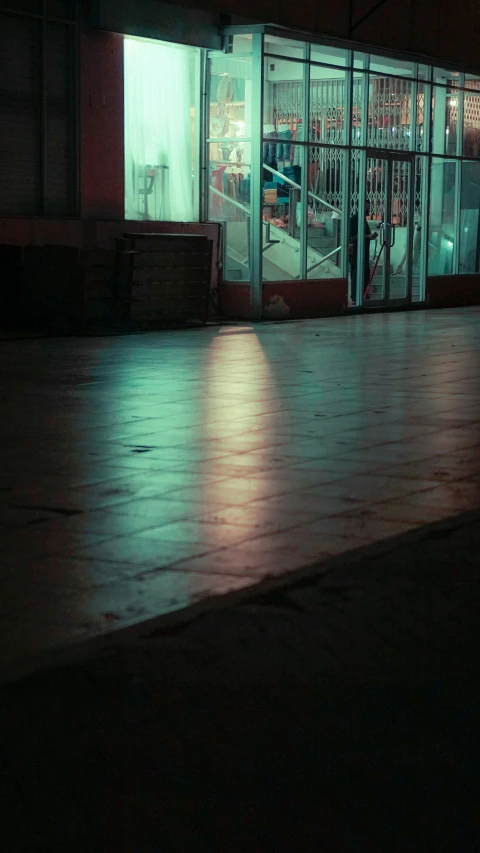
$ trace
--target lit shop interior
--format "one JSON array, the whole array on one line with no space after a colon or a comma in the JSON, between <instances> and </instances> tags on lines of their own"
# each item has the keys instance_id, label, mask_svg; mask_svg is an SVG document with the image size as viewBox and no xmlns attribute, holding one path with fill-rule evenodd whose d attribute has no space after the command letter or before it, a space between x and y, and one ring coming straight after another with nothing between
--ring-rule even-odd
<instances>
[{"instance_id":1,"label":"lit shop interior","mask_svg":"<svg viewBox=\"0 0 480 853\"><path fill-rule=\"evenodd\" d=\"M364 54L333 45L304 43L261 28L252 34L233 29L226 37L226 52L213 52L141 39L125 38L125 205L127 218L179 221L211 220L224 223L223 277L226 281L250 283L259 293L263 282L281 282L339 279L347 282L349 307L423 302L426 277L480 272L480 78L399 58Z\"/></svg>"}]
</instances>

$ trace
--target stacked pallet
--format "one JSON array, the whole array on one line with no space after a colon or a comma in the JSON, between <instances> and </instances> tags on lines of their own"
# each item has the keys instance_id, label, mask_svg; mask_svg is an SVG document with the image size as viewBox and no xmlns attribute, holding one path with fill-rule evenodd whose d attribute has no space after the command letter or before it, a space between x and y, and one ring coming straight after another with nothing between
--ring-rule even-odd
<instances>
[{"instance_id":1,"label":"stacked pallet","mask_svg":"<svg viewBox=\"0 0 480 853\"><path fill-rule=\"evenodd\" d=\"M117 322L133 321L137 325L149 327L164 323L205 323L207 319L212 265L212 242L206 237L200 235L131 233L116 241L113 286L113 299Z\"/></svg>"}]
</instances>

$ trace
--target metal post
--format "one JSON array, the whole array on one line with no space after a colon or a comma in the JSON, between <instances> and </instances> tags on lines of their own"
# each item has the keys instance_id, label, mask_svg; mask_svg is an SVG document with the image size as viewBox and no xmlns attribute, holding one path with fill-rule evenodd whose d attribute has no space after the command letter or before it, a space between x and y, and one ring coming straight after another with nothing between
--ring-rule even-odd
<instances>
[{"instance_id":1,"label":"metal post","mask_svg":"<svg viewBox=\"0 0 480 853\"><path fill-rule=\"evenodd\" d=\"M461 189L462 173L461 168L462 164L461 160L457 160L456 164L455 185L455 199L454 220L455 230L452 274L459 274L460 252L461 226ZM460 87L457 94L457 118L456 151L457 157L462 157L463 153L463 127L464 105L464 92ZM460 74L459 84L461 88L464 84L464 74Z\"/></svg>"},{"instance_id":2,"label":"metal post","mask_svg":"<svg viewBox=\"0 0 480 853\"><path fill-rule=\"evenodd\" d=\"M209 135L209 64L207 55L207 51L202 51L200 68L201 70L201 88L199 126L200 140L199 138L200 152L199 166L200 170L199 191L199 202L200 220L206 222L209 218L209 175L208 171L209 155L209 145L208 141ZM221 261L224 262L224 254Z\"/></svg>"},{"instance_id":3,"label":"metal post","mask_svg":"<svg viewBox=\"0 0 480 853\"><path fill-rule=\"evenodd\" d=\"M303 66L303 125L304 129L303 136L304 143L302 147L301 166L302 171L301 182L300 209L301 213L300 222L300 279L307 279L308 225L308 184L309 176L308 172L309 160L310 120L310 47L308 43L305 47L305 62ZM294 197L294 209L290 208L290 217L293 221L294 227L296 225L297 197Z\"/></svg>"},{"instance_id":4,"label":"metal post","mask_svg":"<svg viewBox=\"0 0 480 853\"><path fill-rule=\"evenodd\" d=\"M348 279L348 238L350 211L350 200L352 192L351 183L353 120L352 106L353 96L353 52L349 50L347 63L350 68L346 73L344 110L345 110L343 143L348 147L342 156L342 190L341 197L340 244L342 248L338 260L342 275ZM348 292L348 281L347 283L347 294Z\"/></svg>"},{"instance_id":5,"label":"metal post","mask_svg":"<svg viewBox=\"0 0 480 853\"><path fill-rule=\"evenodd\" d=\"M382 189L385 194L385 220L389 225L388 232L385 226L386 238L386 242L384 252L383 297L385 302L388 304L390 297L390 284L391 276L390 272L391 262L391 246L393 230L393 176L394 162L398 162L389 157L387 161L383 160L382 177ZM386 194L383 185L384 180L383 172L385 165L387 166L387 179Z\"/></svg>"},{"instance_id":6,"label":"metal post","mask_svg":"<svg viewBox=\"0 0 480 853\"><path fill-rule=\"evenodd\" d=\"M364 284L363 277L365 253L365 215L366 183L367 153L364 149L360 154L359 173L358 216L357 267L357 306L363 306L364 294ZM369 54L364 59L364 84L362 96L362 129L361 144L365 147L368 143L368 120L369 98Z\"/></svg>"},{"instance_id":7,"label":"metal post","mask_svg":"<svg viewBox=\"0 0 480 853\"><path fill-rule=\"evenodd\" d=\"M432 97L433 89L430 83L425 83L424 88L425 93L424 116L424 150L428 153L420 159L422 160L421 219L420 224L422 231L420 262L420 283L419 302L425 301L426 295L426 280L428 272L428 237L430 221L430 186L431 172L430 168L431 164L431 128L432 106Z\"/></svg>"},{"instance_id":8,"label":"metal post","mask_svg":"<svg viewBox=\"0 0 480 853\"><path fill-rule=\"evenodd\" d=\"M204 120L204 92L203 87L205 76L206 51L202 49L197 52L195 59L195 81L199 81L195 88L195 112L196 116L195 127L194 173L193 204L194 218L202 221L203 203L200 177L204 174L205 150L205 145L201 142L207 138L204 132L203 124Z\"/></svg>"},{"instance_id":9,"label":"metal post","mask_svg":"<svg viewBox=\"0 0 480 853\"><path fill-rule=\"evenodd\" d=\"M411 304L412 300L413 270L413 256L415 225L415 200L414 196L415 192L415 185L416 167L415 158L411 157L407 162L408 174L407 219L407 229L406 240L407 254L406 277L406 290L405 295L408 303Z\"/></svg>"},{"instance_id":10,"label":"metal post","mask_svg":"<svg viewBox=\"0 0 480 853\"><path fill-rule=\"evenodd\" d=\"M263 227L262 220L263 156L263 96L264 90L263 57L264 38L262 33L254 33L252 39L252 109L251 132L251 190L250 245L251 249L250 262L251 297L250 301L252 319L261 319L263 303L262 296L263 287L262 280L262 257Z\"/></svg>"}]
</instances>

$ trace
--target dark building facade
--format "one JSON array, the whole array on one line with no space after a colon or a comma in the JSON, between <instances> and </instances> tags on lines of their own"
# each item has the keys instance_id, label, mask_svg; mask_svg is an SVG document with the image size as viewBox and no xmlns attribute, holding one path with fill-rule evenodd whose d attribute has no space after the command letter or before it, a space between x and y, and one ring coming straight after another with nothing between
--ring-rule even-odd
<instances>
[{"instance_id":1,"label":"dark building facade","mask_svg":"<svg viewBox=\"0 0 480 853\"><path fill-rule=\"evenodd\" d=\"M83 315L98 290L99 273L77 273L89 264L107 269L114 239L130 231L207 234L215 245L211 287L217 292L216 310L223 316L258 319L307 317L383 308L480 303L480 67L476 50L480 28L480 8L464 0L456 4L454 19L446 2L365 0L329 4L319 0L290 5L280 0L202 0L197 4L118 0L0 0L0 260L8 274L3 276L11 311L23 311ZM14 286L15 248L24 253L22 263L45 265L45 251L56 247L57 280L46 274L21 301Z\"/></svg>"}]
</instances>

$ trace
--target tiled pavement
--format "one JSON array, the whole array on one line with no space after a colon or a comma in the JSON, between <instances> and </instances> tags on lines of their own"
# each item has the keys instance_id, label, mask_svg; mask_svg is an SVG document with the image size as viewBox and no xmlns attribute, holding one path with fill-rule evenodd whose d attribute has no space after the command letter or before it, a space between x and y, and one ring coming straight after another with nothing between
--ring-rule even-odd
<instances>
[{"instance_id":1,"label":"tiled pavement","mask_svg":"<svg viewBox=\"0 0 480 853\"><path fill-rule=\"evenodd\" d=\"M70 641L93 636L184 607L203 598L252 585L257 581L480 506L480 311L468 310L402 313L272 325L211 327L203 330L120 337L10 341L2 343L1 375L0 468L0 631L1 665L13 664Z\"/></svg>"},{"instance_id":2,"label":"tiled pavement","mask_svg":"<svg viewBox=\"0 0 480 853\"><path fill-rule=\"evenodd\" d=\"M185 611L182 623L168 626L160 619L66 651L62 660L2 688L0 706L0 799L5 817L0 824L0 850L10 853L298 853L458 853L476 853L480 848L480 655L478 627L480 592L480 510L338 556L283 579L276 579L217 600L214 607Z\"/></svg>"}]
</instances>

